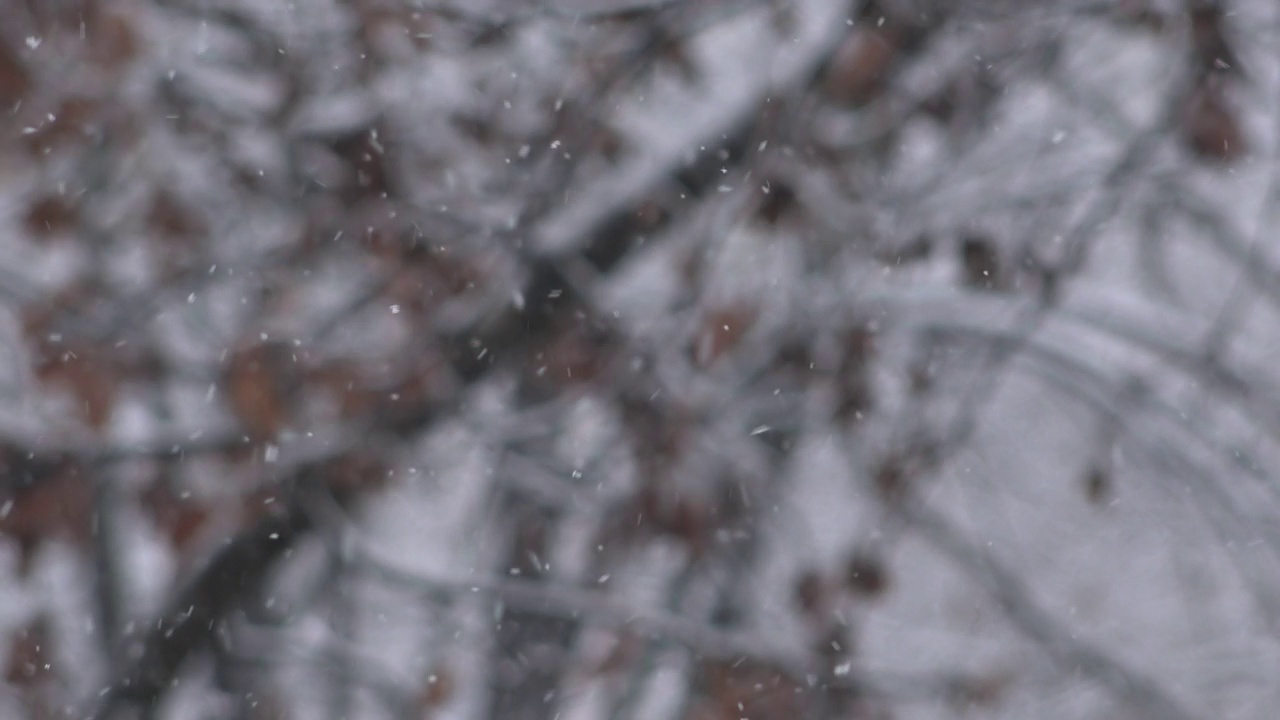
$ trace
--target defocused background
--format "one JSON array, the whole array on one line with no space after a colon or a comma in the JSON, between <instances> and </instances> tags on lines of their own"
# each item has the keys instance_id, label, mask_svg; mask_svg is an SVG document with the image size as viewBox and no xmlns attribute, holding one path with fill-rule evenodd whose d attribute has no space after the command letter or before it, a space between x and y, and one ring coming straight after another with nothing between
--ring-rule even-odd
<instances>
[{"instance_id":1,"label":"defocused background","mask_svg":"<svg viewBox=\"0 0 1280 720\"><path fill-rule=\"evenodd\" d=\"M1280 5L1262 0L111 0L0 0L0 717L17 719L480 720L1266 719L1280 706L1280 284Z\"/></svg>"}]
</instances>

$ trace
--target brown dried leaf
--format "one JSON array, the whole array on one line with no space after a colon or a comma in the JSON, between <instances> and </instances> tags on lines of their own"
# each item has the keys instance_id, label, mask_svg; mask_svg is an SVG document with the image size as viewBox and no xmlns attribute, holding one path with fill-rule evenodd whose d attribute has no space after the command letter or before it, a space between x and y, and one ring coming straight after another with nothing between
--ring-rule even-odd
<instances>
[{"instance_id":1,"label":"brown dried leaf","mask_svg":"<svg viewBox=\"0 0 1280 720\"><path fill-rule=\"evenodd\" d=\"M86 137L88 129L102 109L102 101L79 95L72 95L63 99L53 114L53 119L47 121L34 128L34 132L23 134L23 141L28 151L34 156L41 157L65 145L71 144Z\"/></svg>"},{"instance_id":2,"label":"brown dried leaf","mask_svg":"<svg viewBox=\"0 0 1280 720\"><path fill-rule=\"evenodd\" d=\"M327 487L341 502L349 502L384 488L388 485L392 477L391 471L381 459L369 452L354 451L328 462L325 469L324 479Z\"/></svg>"},{"instance_id":3,"label":"brown dried leaf","mask_svg":"<svg viewBox=\"0 0 1280 720\"><path fill-rule=\"evenodd\" d=\"M413 417L432 412L439 403L447 401L454 391L453 379L446 367L446 363L438 358L419 358L418 362L394 385L390 392L377 394L375 408L386 417Z\"/></svg>"},{"instance_id":4,"label":"brown dried leaf","mask_svg":"<svg viewBox=\"0 0 1280 720\"><path fill-rule=\"evenodd\" d=\"M76 409L81 418L89 427L99 431L105 428L113 413L119 380L114 361L109 352L89 345L66 344L47 346L41 349L36 360L36 376L44 382L61 386L70 392L76 403Z\"/></svg>"},{"instance_id":5,"label":"brown dried leaf","mask_svg":"<svg viewBox=\"0 0 1280 720\"><path fill-rule=\"evenodd\" d=\"M968 287L980 290L1001 290L1005 286L1000 255L995 243L989 238L978 235L971 235L963 239L960 246L963 271L963 284Z\"/></svg>"},{"instance_id":6,"label":"brown dried leaf","mask_svg":"<svg viewBox=\"0 0 1280 720\"><path fill-rule=\"evenodd\" d=\"M336 405L341 418L347 420L363 416L373 407L375 400L374 393L368 386L368 381L354 364L345 360L332 360L308 370L306 378L309 386L332 398Z\"/></svg>"},{"instance_id":7,"label":"brown dried leaf","mask_svg":"<svg viewBox=\"0 0 1280 720\"><path fill-rule=\"evenodd\" d=\"M848 659L855 651L855 647L850 626L840 624L832 624L827 631L819 640L815 650L816 654L826 659L831 669Z\"/></svg>"},{"instance_id":8,"label":"brown dried leaf","mask_svg":"<svg viewBox=\"0 0 1280 720\"><path fill-rule=\"evenodd\" d=\"M178 238L201 234L204 229L203 223L169 191L161 189L155 193L147 214L147 225L152 231L165 238Z\"/></svg>"},{"instance_id":9,"label":"brown dried leaf","mask_svg":"<svg viewBox=\"0 0 1280 720\"><path fill-rule=\"evenodd\" d=\"M1106 470L1095 465L1089 469L1084 478L1082 483L1085 496L1089 503L1095 505L1101 505L1111 496L1112 488L1112 483L1110 475Z\"/></svg>"},{"instance_id":10,"label":"brown dried leaf","mask_svg":"<svg viewBox=\"0 0 1280 720\"><path fill-rule=\"evenodd\" d=\"M715 528L711 509L702 503L683 497L676 503L667 516L660 518L663 530L686 545L695 557L700 557L710 548Z\"/></svg>"},{"instance_id":11,"label":"brown dried leaf","mask_svg":"<svg viewBox=\"0 0 1280 720\"><path fill-rule=\"evenodd\" d=\"M53 536L65 537L81 545L86 544L91 538L92 486L82 475L78 465L68 460L51 458L43 460L25 460L16 464L6 463L9 467L16 467L23 481L23 486L10 490L0 503L7 510L0 518L0 534L17 539L29 550L34 550L42 540Z\"/></svg>"},{"instance_id":12,"label":"brown dried leaf","mask_svg":"<svg viewBox=\"0 0 1280 720\"><path fill-rule=\"evenodd\" d=\"M386 291L387 300L404 312L405 322L419 322L425 320L429 312L448 296L438 279L428 270L419 265L411 265L398 261L404 265L393 277Z\"/></svg>"},{"instance_id":13,"label":"brown dried leaf","mask_svg":"<svg viewBox=\"0 0 1280 720\"><path fill-rule=\"evenodd\" d=\"M822 615L826 607L828 599L828 590L825 578L818 570L809 569L804 572L796 579L793 591L793 600L798 607L806 616L815 617Z\"/></svg>"},{"instance_id":14,"label":"brown dried leaf","mask_svg":"<svg viewBox=\"0 0 1280 720\"><path fill-rule=\"evenodd\" d=\"M41 614L14 634L11 641L7 658L5 680L12 685L25 688L41 683L52 675L52 649L50 645L52 639L51 624L47 616Z\"/></svg>"},{"instance_id":15,"label":"brown dried leaf","mask_svg":"<svg viewBox=\"0 0 1280 720\"><path fill-rule=\"evenodd\" d=\"M753 660L742 660L735 662L709 662L704 667L707 697L712 703L702 710L709 718L736 720L746 717L755 720L792 720L809 716L812 709L810 705L811 696L806 683L783 672Z\"/></svg>"},{"instance_id":16,"label":"brown dried leaf","mask_svg":"<svg viewBox=\"0 0 1280 720\"><path fill-rule=\"evenodd\" d=\"M770 26L779 37L793 37L795 33L797 24L796 11L790 4L779 0L769 0Z\"/></svg>"},{"instance_id":17,"label":"brown dried leaf","mask_svg":"<svg viewBox=\"0 0 1280 720\"><path fill-rule=\"evenodd\" d=\"M623 135L616 129L608 125L602 124L595 128L592 138L591 146L593 151L610 163L616 163L621 157L626 147L626 141Z\"/></svg>"},{"instance_id":18,"label":"brown dried leaf","mask_svg":"<svg viewBox=\"0 0 1280 720\"><path fill-rule=\"evenodd\" d=\"M35 199L29 206L24 218L24 226L33 237L46 238L71 232L79 226L80 220L77 208L63 195L46 195Z\"/></svg>"},{"instance_id":19,"label":"brown dried leaf","mask_svg":"<svg viewBox=\"0 0 1280 720\"><path fill-rule=\"evenodd\" d=\"M928 259L932 255L933 247L933 240L928 236L922 234L905 243L876 249L876 259L887 265L899 266L909 264Z\"/></svg>"},{"instance_id":20,"label":"brown dried leaf","mask_svg":"<svg viewBox=\"0 0 1280 720\"><path fill-rule=\"evenodd\" d=\"M488 145L497 139L498 133L493 120L478 114L471 114L455 113L449 118L449 123L464 136L482 145Z\"/></svg>"},{"instance_id":21,"label":"brown dried leaf","mask_svg":"<svg viewBox=\"0 0 1280 720\"><path fill-rule=\"evenodd\" d=\"M1193 47L1201 71L1210 74L1222 74L1238 72L1239 63L1236 54L1230 45L1223 27L1225 13L1221 2L1201 0L1193 3L1190 13Z\"/></svg>"},{"instance_id":22,"label":"brown dried leaf","mask_svg":"<svg viewBox=\"0 0 1280 720\"><path fill-rule=\"evenodd\" d=\"M579 385L595 379L609 365L610 347L606 337L576 323L559 333L539 352L535 354L533 371L537 377L557 387Z\"/></svg>"},{"instance_id":23,"label":"brown dried leaf","mask_svg":"<svg viewBox=\"0 0 1280 720\"><path fill-rule=\"evenodd\" d=\"M132 61L138 55L138 42L131 22L126 15L116 12L100 12L92 24L93 31L90 37L91 45L91 59L101 66L109 70L119 70Z\"/></svg>"},{"instance_id":24,"label":"brown dried leaf","mask_svg":"<svg viewBox=\"0 0 1280 720\"><path fill-rule=\"evenodd\" d=\"M645 490L653 490L653 484L668 476L672 467L676 464L692 442L694 422L684 410L677 405L669 402L660 405L649 398L623 397L623 421L633 445L635 458L642 469L642 474L650 483Z\"/></svg>"},{"instance_id":25,"label":"brown dried leaf","mask_svg":"<svg viewBox=\"0 0 1280 720\"><path fill-rule=\"evenodd\" d=\"M1160 9L1154 6L1151 0L1118 0L1112 14L1120 24L1139 28L1154 32L1159 32L1165 28L1166 20Z\"/></svg>"},{"instance_id":26,"label":"brown dried leaf","mask_svg":"<svg viewBox=\"0 0 1280 720\"><path fill-rule=\"evenodd\" d=\"M359 31L364 47L376 52L388 48L388 40L400 36L405 37L416 50L430 49L433 26L431 14L414 9L412 5L378 5L358 3L357 10L360 16Z\"/></svg>"},{"instance_id":27,"label":"brown dried leaf","mask_svg":"<svg viewBox=\"0 0 1280 720\"><path fill-rule=\"evenodd\" d=\"M682 81L691 85L696 83L700 77L700 71L690 55L686 44L682 38L678 36L665 37L659 45L658 54L658 64L669 68L675 71Z\"/></svg>"},{"instance_id":28,"label":"brown dried leaf","mask_svg":"<svg viewBox=\"0 0 1280 720\"><path fill-rule=\"evenodd\" d=\"M434 252L425 255L421 261L435 286L441 287L448 296L459 296L484 284L489 279L490 274L479 259L471 258L454 257L445 252Z\"/></svg>"},{"instance_id":29,"label":"brown dried leaf","mask_svg":"<svg viewBox=\"0 0 1280 720\"><path fill-rule=\"evenodd\" d=\"M246 720L290 720L291 716L289 706L281 696L280 692L274 688L258 684L252 691L253 701L249 705Z\"/></svg>"},{"instance_id":30,"label":"brown dried leaf","mask_svg":"<svg viewBox=\"0 0 1280 720\"><path fill-rule=\"evenodd\" d=\"M446 664L440 663L433 667L424 679L423 684L418 694L418 707L425 717L433 716L435 711L448 703L455 697L457 682L452 669Z\"/></svg>"},{"instance_id":31,"label":"brown dried leaf","mask_svg":"<svg viewBox=\"0 0 1280 720\"><path fill-rule=\"evenodd\" d=\"M981 675L966 676L953 681L948 693L950 704L959 712L963 713L978 708L990 709L998 705L1006 695L1013 678L1009 672L994 672Z\"/></svg>"},{"instance_id":32,"label":"brown dried leaf","mask_svg":"<svg viewBox=\"0 0 1280 720\"><path fill-rule=\"evenodd\" d=\"M823 89L832 100L839 103L854 106L865 104L883 92L885 82L891 68L898 58L900 41L898 35L889 27L860 27L852 31L835 53L823 79Z\"/></svg>"},{"instance_id":33,"label":"brown dried leaf","mask_svg":"<svg viewBox=\"0 0 1280 720\"><path fill-rule=\"evenodd\" d=\"M1240 158L1246 150L1242 129L1221 88L1216 83L1204 83L1194 91L1188 99L1183 114L1183 132L1186 142L1193 153L1206 160L1218 163L1230 163Z\"/></svg>"},{"instance_id":34,"label":"brown dried leaf","mask_svg":"<svg viewBox=\"0 0 1280 720\"><path fill-rule=\"evenodd\" d=\"M889 586L889 578L887 570L879 557L866 550L859 549L852 552L846 564L845 577L846 586L852 591L866 597L875 597L883 594Z\"/></svg>"},{"instance_id":35,"label":"brown dried leaf","mask_svg":"<svg viewBox=\"0 0 1280 720\"><path fill-rule=\"evenodd\" d=\"M662 535L681 541L696 557L710 548L716 528L716 513L709 504L697 499L684 496L663 484L651 482L640 489L634 498L624 506L617 518L617 539L628 541L644 535Z\"/></svg>"},{"instance_id":36,"label":"brown dried leaf","mask_svg":"<svg viewBox=\"0 0 1280 720\"><path fill-rule=\"evenodd\" d=\"M268 483L241 494L237 499L239 513L238 519L241 524L250 524L256 522L265 517L278 517L287 511L287 504L285 500L285 492L278 484Z\"/></svg>"},{"instance_id":37,"label":"brown dried leaf","mask_svg":"<svg viewBox=\"0 0 1280 720\"><path fill-rule=\"evenodd\" d=\"M118 382L108 359L102 353L86 354L93 351L83 351L70 362L64 365L65 380L77 402L77 408L82 420L91 428L100 432L106 427L112 416L115 404Z\"/></svg>"},{"instance_id":38,"label":"brown dried leaf","mask_svg":"<svg viewBox=\"0 0 1280 720\"><path fill-rule=\"evenodd\" d=\"M756 216L763 224L771 226L776 225L786 216L796 211L798 204L796 194L790 183L781 180L771 179L764 181L761 185L762 198L759 202L756 212Z\"/></svg>"},{"instance_id":39,"label":"brown dried leaf","mask_svg":"<svg viewBox=\"0 0 1280 720\"><path fill-rule=\"evenodd\" d=\"M754 323L756 318L754 311L742 305L713 309L705 316L695 336L692 350L693 360L700 368L706 368L715 363L718 359L738 346Z\"/></svg>"},{"instance_id":40,"label":"brown dried leaf","mask_svg":"<svg viewBox=\"0 0 1280 720\"><path fill-rule=\"evenodd\" d=\"M606 655L593 667L593 674L600 675L605 675L623 672L634 667L637 661L642 657L645 644L643 638L634 633L622 629L613 638L612 645Z\"/></svg>"},{"instance_id":41,"label":"brown dried leaf","mask_svg":"<svg viewBox=\"0 0 1280 720\"><path fill-rule=\"evenodd\" d=\"M841 374L857 374L865 372L868 364L875 356L878 331L871 322L864 322L856 325L847 331L843 339L843 346L845 353L841 362Z\"/></svg>"},{"instance_id":42,"label":"brown dried leaf","mask_svg":"<svg viewBox=\"0 0 1280 720\"><path fill-rule=\"evenodd\" d=\"M873 407L874 401L871 383L866 380L866 370L855 372L841 377L836 389L836 404L833 416L842 423L859 423Z\"/></svg>"},{"instance_id":43,"label":"brown dried leaf","mask_svg":"<svg viewBox=\"0 0 1280 720\"><path fill-rule=\"evenodd\" d=\"M288 417L285 385L289 368L290 354L288 348L276 343L262 342L239 349L229 357L225 378L231 409L254 440L268 440L276 437L286 424Z\"/></svg>"},{"instance_id":44,"label":"brown dried leaf","mask_svg":"<svg viewBox=\"0 0 1280 720\"><path fill-rule=\"evenodd\" d=\"M330 149L347 163L350 171L349 183L345 193L349 201L366 197L386 197L391 191L390 179L391 175L386 162L385 133L380 133L379 128L375 126L352 133L330 143Z\"/></svg>"},{"instance_id":45,"label":"brown dried leaf","mask_svg":"<svg viewBox=\"0 0 1280 720\"><path fill-rule=\"evenodd\" d=\"M872 475L872 481L874 488L882 500L891 503L899 502L905 498L910 489L911 476L902 459L895 455L891 455L882 462L874 471Z\"/></svg>"},{"instance_id":46,"label":"brown dried leaf","mask_svg":"<svg viewBox=\"0 0 1280 720\"><path fill-rule=\"evenodd\" d=\"M22 329L33 355L33 366L38 374L44 372L49 366L58 364L66 350L55 325L62 316L80 311L95 300L98 294L91 282L73 282L52 294L22 308Z\"/></svg>"},{"instance_id":47,"label":"brown dried leaf","mask_svg":"<svg viewBox=\"0 0 1280 720\"><path fill-rule=\"evenodd\" d=\"M783 342L775 357L774 366L780 373L791 378L803 379L813 372L815 361L808 340L800 338L793 338Z\"/></svg>"},{"instance_id":48,"label":"brown dried leaf","mask_svg":"<svg viewBox=\"0 0 1280 720\"><path fill-rule=\"evenodd\" d=\"M30 87L30 79L26 69L15 51L4 39L0 37L0 102L6 112L16 103L24 98Z\"/></svg>"},{"instance_id":49,"label":"brown dried leaf","mask_svg":"<svg viewBox=\"0 0 1280 720\"><path fill-rule=\"evenodd\" d=\"M182 554L188 551L193 541L207 524L211 516L210 508L190 497L179 497L165 481L159 480L148 487L140 497L141 504L148 512L157 526L169 539L175 550Z\"/></svg>"}]
</instances>

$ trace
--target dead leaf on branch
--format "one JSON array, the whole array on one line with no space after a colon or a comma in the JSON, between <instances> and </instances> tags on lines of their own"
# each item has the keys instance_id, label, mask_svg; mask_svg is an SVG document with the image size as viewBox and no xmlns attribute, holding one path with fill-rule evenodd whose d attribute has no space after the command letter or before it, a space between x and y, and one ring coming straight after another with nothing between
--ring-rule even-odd
<instances>
[{"instance_id":1,"label":"dead leaf on branch","mask_svg":"<svg viewBox=\"0 0 1280 720\"><path fill-rule=\"evenodd\" d=\"M1096 506L1105 503L1111 496L1113 491L1110 473L1100 466L1093 466L1085 473L1082 484L1082 488L1086 498L1089 503Z\"/></svg>"},{"instance_id":2,"label":"dead leaf on branch","mask_svg":"<svg viewBox=\"0 0 1280 720\"><path fill-rule=\"evenodd\" d=\"M1006 286L1002 259L997 245L991 238L975 234L962 239L960 249L963 274L962 281L965 286L976 290L997 291L1004 290Z\"/></svg>"},{"instance_id":3,"label":"dead leaf on branch","mask_svg":"<svg viewBox=\"0 0 1280 720\"><path fill-rule=\"evenodd\" d=\"M758 220L768 226L776 226L785 218L799 211L801 207L795 192L791 184L779 179L769 179L761 183L760 188L762 194L755 212Z\"/></svg>"},{"instance_id":4,"label":"dead leaf on branch","mask_svg":"<svg viewBox=\"0 0 1280 720\"><path fill-rule=\"evenodd\" d=\"M434 717L439 710L450 702L456 695L457 681L454 672L449 665L441 662L432 667L425 677L418 692L417 705L422 717L427 718Z\"/></svg>"},{"instance_id":5,"label":"dead leaf on branch","mask_svg":"<svg viewBox=\"0 0 1280 720\"><path fill-rule=\"evenodd\" d=\"M609 369L615 351L609 336L588 326L582 322L567 322L563 328L533 353L532 360L528 363L531 388L537 386L540 391L551 392L581 386L598 378Z\"/></svg>"},{"instance_id":6,"label":"dead leaf on branch","mask_svg":"<svg viewBox=\"0 0 1280 720\"><path fill-rule=\"evenodd\" d=\"M918 109L951 129L954 137L962 138L984 127L994 105L1003 94L1004 87L992 71L979 63L966 68L952 78L939 90L922 101Z\"/></svg>"},{"instance_id":7,"label":"dead leaf on branch","mask_svg":"<svg viewBox=\"0 0 1280 720\"><path fill-rule=\"evenodd\" d=\"M92 483L82 474L79 464L64 458L30 458L24 450L5 451L6 457L0 457L0 470L7 470L6 477L21 479L21 484L0 490L0 534L18 541L22 553L20 559L20 575L25 576L30 569L34 554L45 541L51 538L64 538L82 547L90 542L92 530Z\"/></svg>"},{"instance_id":8,"label":"dead leaf on branch","mask_svg":"<svg viewBox=\"0 0 1280 720\"><path fill-rule=\"evenodd\" d=\"M704 369L711 366L720 358L738 346L750 330L756 319L755 311L742 305L714 309L707 313L695 336L692 349L693 359L697 366Z\"/></svg>"},{"instance_id":9,"label":"dead leaf on branch","mask_svg":"<svg viewBox=\"0 0 1280 720\"><path fill-rule=\"evenodd\" d=\"M159 478L143 491L140 497L142 507L151 515L153 521L170 542L179 555L186 555L200 532L206 527L211 515L209 507L203 502L189 495L185 496L175 491L165 479Z\"/></svg>"},{"instance_id":10,"label":"dead leaf on branch","mask_svg":"<svg viewBox=\"0 0 1280 720\"><path fill-rule=\"evenodd\" d=\"M75 361L66 367L67 381L78 403L78 410L88 426L98 431L104 431L113 414L118 390L118 380L111 366L102 355L97 358L80 354Z\"/></svg>"},{"instance_id":11,"label":"dead leaf on branch","mask_svg":"<svg viewBox=\"0 0 1280 720\"><path fill-rule=\"evenodd\" d=\"M826 580L820 571L811 569L805 571L796 579L793 590L793 600L804 615L811 618L821 617L825 613L829 599L829 594Z\"/></svg>"},{"instance_id":12,"label":"dead leaf on branch","mask_svg":"<svg viewBox=\"0 0 1280 720\"><path fill-rule=\"evenodd\" d=\"M852 552L846 563L845 572L845 583L847 588L859 595L865 597L878 597L886 592L890 584L888 573L881 558L864 549L859 549Z\"/></svg>"},{"instance_id":13,"label":"dead leaf on branch","mask_svg":"<svg viewBox=\"0 0 1280 720\"><path fill-rule=\"evenodd\" d=\"M879 27L859 26L852 31L834 54L823 79L823 90L835 102L851 106L865 105L882 93L891 69L898 58L900 47L900 38L893 28L886 25Z\"/></svg>"},{"instance_id":14,"label":"dead leaf on branch","mask_svg":"<svg viewBox=\"0 0 1280 720\"><path fill-rule=\"evenodd\" d=\"M30 78L26 69L14 49L4 40L0 38L0 105L9 106L21 101L26 95L30 88Z\"/></svg>"},{"instance_id":15,"label":"dead leaf on branch","mask_svg":"<svg viewBox=\"0 0 1280 720\"><path fill-rule=\"evenodd\" d=\"M638 540L656 537L667 537L685 546L695 558L709 551L719 529L732 520L731 513L719 512L711 500L680 493L664 482L650 481L629 500L621 504L602 525L602 542L624 547L634 545Z\"/></svg>"},{"instance_id":16,"label":"dead leaf on branch","mask_svg":"<svg viewBox=\"0 0 1280 720\"><path fill-rule=\"evenodd\" d=\"M606 654L595 663L591 669L592 675L607 675L624 672L634 668L642 658L646 643L643 637L627 630L621 630L611 637L611 643Z\"/></svg>"},{"instance_id":17,"label":"dead leaf on branch","mask_svg":"<svg viewBox=\"0 0 1280 720\"><path fill-rule=\"evenodd\" d=\"M861 422L874 405L874 397L871 384L863 371L858 373L841 377L837 383L835 391L836 404L834 410L834 418L844 424L856 424Z\"/></svg>"},{"instance_id":18,"label":"dead leaf on branch","mask_svg":"<svg viewBox=\"0 0 1280 720\"><path fill-rule=\"evenodd\" d=\"M396 3L383 4L356 2L356 11L359 17L358 35L363 47L389 60L393 59L387 48L399 49L399 45L389 42L398 37L404 38L414 50L423 51L430 49L434 27L432 14L415 9L413 5Z\"/></svg>"},{"instance_id":19,"label":"dead leaf on branch","mask_svg":"<svg viewBox=\"0 0 1280 720\"><path fill-rule=\"evenodd\" d=\"M1207 74L1234 74L1239 72L1239 63L1237 55L1231 46L1224 28L1226 13L1221 2L1205 0L1193 0L1190 12L1191 33L1193 48L1200 71Z\"/></svg>"},{"instance_id":20,"label":"dead leaf on branch","mask_svg":"<svg viewBox=\"0 0 1280 720\"><path fill-rule=\"evenodd\" d=\"M992 672L986 674L965 676L952 681L948 689L947 698L951 706L959 713L966 713L978 708L989 709L998 706L1005 697L1014 678L1010 672Z\"/></svg>"},{"instance_id":21,"label":"dead leaf on branch","mask_svg":"<svg viewBox=\"0 0 1280 720\"><path fill-rule=\"evenodd\" d=\"M460 257L442 251L423 254L421 261L424 269L434 285L441 288L448 297L457 297L484 285L493 277L483 257Z\"/></svg>"},{"instance_id":22,"label":"dead leaf on branch","mask_svg":"<svg viewBox=\"0 0 1280 720\"><path fill-rule=\"evenodd\" d=\"M330 150L345 162L349 171L344 194L348 201L354 201L367 197L386 197L392 193L392 174L388 165L385 145L388 136L375 125L333 140L329 145Z\"/></svg>"},{"instance_id":23,"label":"dead leaf on branch","mask_svg":"<svg viewBox=\"0 0 1280 720\"><path fill-rule=\"evenodd\" d=\"M913 477L912 472L901 458L895 455L889 455L874 471L872 475L872 484L882 501L892 504L900 503L905 499L910 491Z\"/></svg>"},{"instance_id":24,"label":"dead leaf on branch","mask_svg":"<svg viewBox=\"0 0 1280 720\"><path fill-rule=\"evenodd\" d=\"M104 12L94 13L97 17L91 25L92 31L89 37L90 43L90 59L101 67L114 71L121 70L137 57L139 45L136 32L129 17L119 12Z\"/></svg>"},{"instance_id":25,"label":"dead leaf on branch","mask_svg":"<svg viewBox=\"0 0 1280 720\"><path fill-rule=\"evenodd\" d=\"M855 653L856 649L851 628L847 625L837 621L832 623L825 633L819 637L814 651L816 655L823 658L827 664L826 671L833 671L840 665L848 662Z\"/></svg>"},{"instance_id":26,"label":"dead leaf on branch","mask_svg":"<svg viewBox=\"0 0 1280 720\"><path fill-rule=\"evenodd\" d=\"M77 207L69 198L57 194L44 196L34 199L28 207L24 219L24 227L31 236L43 239L70 233L80 226L80 219Z\"/></svg>"},{"instance_id":27,"label":"dead leaf on branch","mask_svg":"<svg viewBox=\"0 0 1280 720\"><path fill-rule=\"evenodd\" d=\"M204 224L191 209L187 207L170 191L160 188L153 196L146 220L149 229L161 237L168 239L184 238L201 234L205 231Z\"/></svg>"},{"instance_id":28,"label":"dead leaf on branch","mask_svg":"<svg viewBox=\"0 0 1280 720\"><path fill-rule=\"evenodd\" d=\"M688 717L703 717L718 720L739 720L745 717L754 720L792 720L809 716L812 709L813 692L802 679L793 678L789 674L753 660L741 660L736 662L712 661L703 664L704 703L694 705L697 713Z\"/></svg>"},{"instance_id":29,"label":"dead leaf on branch","mask_svg":"<svg viewBox=\"0 0 1280 720\"><path fill-rule=\"evenodd\" d=\"M907 265L929 259L932 255L933 249L933 240L927 235L921 234L904 243L898 244L887 244L876 249L876 259L887 265L896 266Z\"/></svg>"},{"instance_id":30,"label":"dead leaf on branch","mask_svg":"<svg viewBox=\"0 0 1280 720\"><path fill-rule=\"evenodd\" d=\"M1185 104L1182 119L1182 134L1191 151L1201 158L1214 163L1228 164L1239 159L1246 151L1244 135L1235 111L1231 107L1220 83L1204 82L1192 92Z\"/></svg>"},{"instance_id":31,"label":"dead leaf on branch","mask_svg":"<svg viewBox=\"0 0 1280 720\"><path fill-rule=\"evenodd\" d=\"M1144 29L1151 32L1159 32L1165 29L1167 21L1161 9L1157 7L1151 0L1118 0L1112 14L1118 24Z\"/></svg>"},{"instance_id":32,"label":"dead leaf on branch","mask_svg":"<svg viewBox=\"0 0 1280 720\"><path fill-rule=\"evenodd\" d=\"M70 146L91 136L96 123L101 122L105 103L101 100L74 93L62 99L48 117L30 132L23 135L23 142L28 152L35 157L43 157L53 152ZM0 77L4 70L0 67Z\"/></svg>"},{"instance_id":33,"label":"dead leaf on branch","mask_svg":"<svg viewBox=\"0 0 1280 720\"><path fill-rule=\"evenodd\" d=\"M307 384L331 401L341 419L349 420L364 416L374 405L376 401L375 394L364 375L354 362L339 359L325 362L307 370L306 377Z\"/></svg>"},{"instance_id":34,"label":"dead leaf on branch","mask_svg":"<svg viewBox=\"0 0 1280 720\"><path fill-rule=\"evenodd\" d=\"M232 411L253 439L261 441L275 438L288 422L290 413L287 398L287 386L294 370L291 350L281 343L266 341L249 345L234 352L227 361L225 379Z\"/></svg>"},{"instance_id":35,"label":"dead leaf on branch","mask_svg":"<svg viewBox=\"0 0 1280 720\"><path fill-rule=\"evenodd\" d=\"M354 502L367 495L385 489L393 480L393 471L382 459L372 452L352 451L328 462L322 474L322 481L340 503Z\"/></svg>"},{"instance_id":36,"label":"dead leaf on branch","mask_svg":"<svg viewBox=\"0 0 1280 720\"><path fill-rule=\"evenodd\" d=\"M14 633L10 642L6 665L5 680L12 685L25 688L41 683L52 675L52 631L50 619L45 615L41 614Z\"/></svg>"},{"instance_id":37,"label":"dead leaf on branch","mask_svg":"<svg viewBox=\"0 0 1280 720\"><path fill-rule=\"evenodd\" d=\"M660 39L658 43L658 60L657 65L671 69L685 84L696 85L702 75L690 54L685 40L678 36L668 36Z\"/></svg>"},{"instance_id":38,"label":"dead leaf on branch","mask_svg":"<svg viewBox=\"0 0 1280 720\"><path fill-rule=\"evenodd\" d=\"M82 22L88 21L92 22L99 14L100 0L59 0L44 2L37 0L27 0L26 4L32 30L43 35L58 33L76 33Z\"/></svg>"},{"instance_id":39,"label":"dead leaf on branch","mask_svg":"<svg viewBox=\"0 0 1280 720\"><path fill-rule=\"evenodd\" d=\"M844 333L842 340L842 346L844 353L841 360L839 373L844 374L860 374L865 372L876 354L878 332L874 321L863 321L856 324Z\"/></svg>"},{"instance_id":40,"label":"dead leaf on branch","mask_svg":"<svg viewBox=\"0 0 1280 720\"><path fill-rule=\"evenodd\" d=\"M87 345L68 345L60 354L38 367L38 376L41 380L62 386L70 393L75 403L75 409L87 426L97 431L105 430L114 410L119 382L113 359L107 351Z\"/></svg>"},{"instance_id":41,"label":"dead leaf on branch","mask_svg":"<svg viewBox=\"0 0 1280 720\"><path fill-rule=\"evenodd\" d=\"M775 33L782 37L790 37L794 36L798 22L795 8L782 0L769 0L768 4L770 15L770 24Z\"/></svg>"}]
</instances>

